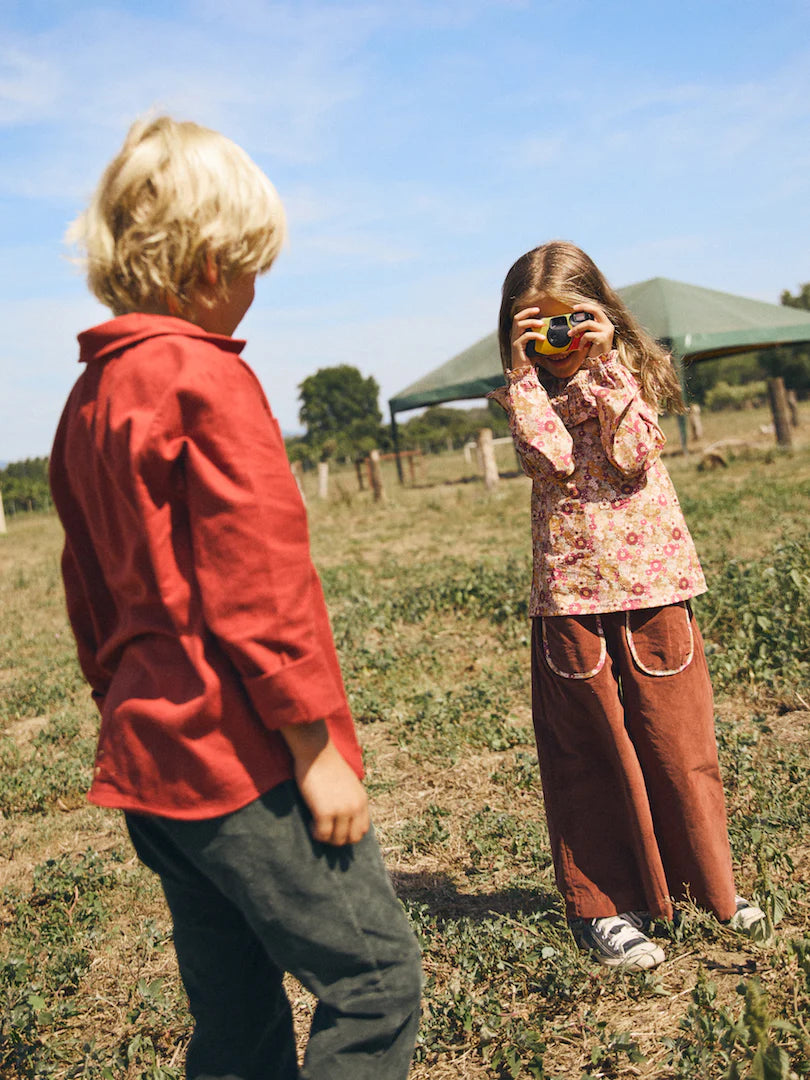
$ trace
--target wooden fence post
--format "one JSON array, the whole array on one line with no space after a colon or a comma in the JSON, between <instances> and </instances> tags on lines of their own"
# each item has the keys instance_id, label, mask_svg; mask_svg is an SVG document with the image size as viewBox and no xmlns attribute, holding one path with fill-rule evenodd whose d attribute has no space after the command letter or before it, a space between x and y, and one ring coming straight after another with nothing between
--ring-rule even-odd
<instances>
[{"instance_id":1,"label":"wooden fence post","mask_svg":"<svg viewBox=\"0 0 810 1080\"><path fill-rule=\"evenodd\" d=\"M373 492L374 501L377 502L385 501L385 494L382 477L380 462L380 454L378 449L371 449L369 456L369 461L371 484Z\"/></svg>"},{"instance_id":2,"label":"wooden fence post","mask_svg":"<svg viewBox=\"0 0 810 1080\"><path fill-rule=\"evenodd\" d=\"M701 440L703 436L703 431L701 413L701 406L697 403L693 403L689 405L688 416L689 427L691 438L696 441Z\"/></svg>"},{"instance_id":3,"label":"wooden fence post","mask_svg":"<svg viewBox=\"0 0 810 1080\"><path fill-rule=\"evenodd\" d=\"M774 422L777 444L786 447L792 447L792 436L790 428L789 409L783 379L775 376L768 381L768 388L770 404Z\"/></svg>"},{"instance_id":4,"label":"wooden fence post","mask_svg":"<svg viewBox=\"0 0 810 1080\"><path fill-rule=\"evenodd\" d=\"M7 529L4 511L2 497L2 493L0 489L0 534L7 534Z\"/></svg>"},{"instance_id":5,"label":"wooden fence post","mask_svg":"<svg viewBox=\"0 0 810 1080\"><path fill-rule=\"evenodd\" d=\"M363 471L363 460L359 457L355 459L355 467L358 484L360 492L364 490Z\"/></svg>"},{"instance_id":6,"label":"wooden fence post","mask_svg":"<svg viewBox=\"0 0 810 1080\"><path fill-rule=\"evenodd\" d=\"M306 503L303 487L303 469L301 461L295 461L291 463L291 470L304 503Z\"/></svg>"},{"instance_id":7,"label":"wooden fence post","mask_svg":"<svg viewBox=\"0 0 810 1080\"><path fill-rule=\"evenodd\" d=\"M329 466L328 461L320 461L318 464L318 495L320 499L324 500L328 498Z\"/></svg>"},{"instance_id":8,"label":"wooden fence post","mask_svg":"<svg viewBox=\"0 0 810 1080\"><path fill-rule=\"evenodd\" d=\"M484 428L479 431L478 444L485 487L489 490L495 489L499 481L499 475L495 459L492 429Z\"/></svg>"}]
</instances>

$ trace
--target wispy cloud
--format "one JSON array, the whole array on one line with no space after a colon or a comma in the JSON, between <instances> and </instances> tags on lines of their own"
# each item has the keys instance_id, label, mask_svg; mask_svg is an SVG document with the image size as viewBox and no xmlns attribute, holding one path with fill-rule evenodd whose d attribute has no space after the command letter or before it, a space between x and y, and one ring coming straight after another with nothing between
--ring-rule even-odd
<instances>
[{"instance_id":1,"label":"wispy cloud","mask_svg":"<svg viewBox=\"0 0 810 1080\"><path fill-rule=\"evenodd\" d=\"M810 196L810 58L806 45L810 14L801 3L757 14L753 5L708 4L684 0L676 11L632 0L618 7L585 0L419 0L403 5L345 0L183 0L161 8L152 0L56 0L46 5L12 0L0 15L0 201L0 314L5 324L0 458L45 451L64 390L73 376L73 335L103 314L62 259L61 238L136 115L159 109L221 129L244 145L280 188L291 221L290 241L246 321L250 360L259 370L284 428L296 426L296 386L307 373L330 363L356 363L391 395L492 329L502 274L520 252L552 236L566 236L588 249L618 286L659 274L770 299L810 277L810 230L804 211ZM40 419L37 433L21 421L36 406Z\"/></svg>"}]
</instances>

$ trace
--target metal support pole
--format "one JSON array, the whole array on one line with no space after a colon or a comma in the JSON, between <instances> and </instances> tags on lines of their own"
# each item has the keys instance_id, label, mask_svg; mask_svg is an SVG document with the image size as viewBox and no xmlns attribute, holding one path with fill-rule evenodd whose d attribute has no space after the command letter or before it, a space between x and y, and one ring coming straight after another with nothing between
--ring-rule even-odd
<instances>
[{"instance_id":1,"label":"metal support pole","mask_svg":"<svg viewBox=\"0 0 810 1080\"><path fill-rule=\"evenodd\" d=\"M395 417L394 409L391 409L391 430L395 456L398 478L400 484L404 486L404 478L400 452L398 433L398 426Z\"/></svg>"}]
</instances>

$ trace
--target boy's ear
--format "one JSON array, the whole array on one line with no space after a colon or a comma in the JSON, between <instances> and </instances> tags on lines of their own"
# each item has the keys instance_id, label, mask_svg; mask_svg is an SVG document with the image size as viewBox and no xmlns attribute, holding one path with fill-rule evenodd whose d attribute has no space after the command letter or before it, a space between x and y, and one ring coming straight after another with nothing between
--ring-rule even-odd
<instances>
[{"instance_id":1,"label":"boy's ear","mask_svg":"<svg viewBox=\"0 0 810 1080\"><path fill-rule=\"evenodd\" d=\"M203 267L203 276L206 283L213 288L219 283L220 275L219 268L215 258L210 251L206 251Z\"/></svg>"}]
</instances>

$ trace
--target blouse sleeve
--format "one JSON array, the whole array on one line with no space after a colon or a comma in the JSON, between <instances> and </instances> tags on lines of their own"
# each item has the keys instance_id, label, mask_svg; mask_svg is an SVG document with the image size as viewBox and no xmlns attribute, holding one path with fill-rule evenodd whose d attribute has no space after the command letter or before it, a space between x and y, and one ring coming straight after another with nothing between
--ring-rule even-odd
<instances>
[{"instance_id":1,"label":"blouse sleeve","mask_svg":"<svg viewBox=\"0 0 810 1080\"><path fill-rule=\"evenodd\" d=\"M649 469L659 456L666 440L658 424L655 410L643 400L637 380L621 362L614 351L591 362L590 372L599 423L602 446L609 461L621 473L628 476L637 475Z\"/></svg>"},{"instance_id":2,"label":"blouse sleeve","mask_svg":"<svg viewBox=\"0 0 810 1080\"><path fill-rule=\"evenodd\" d=\"M561 479L571 475L574 469L571 435L552 406L545 390L539 382L536 370L532 366L524 371L507 373L507 386L489 394L508 411L511 434L524 472L532 478L552 477Z\"/></svg>"}]
</instances>

